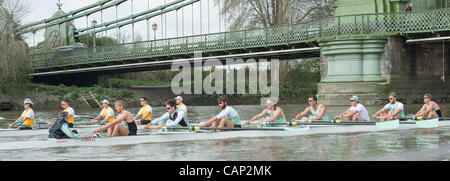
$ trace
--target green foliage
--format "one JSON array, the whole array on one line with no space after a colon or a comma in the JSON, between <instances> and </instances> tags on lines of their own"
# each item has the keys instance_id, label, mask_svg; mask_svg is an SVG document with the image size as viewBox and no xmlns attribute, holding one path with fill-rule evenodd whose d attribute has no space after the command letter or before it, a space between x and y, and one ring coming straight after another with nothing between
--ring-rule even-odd
<instances>
[{"instance_id":1,"label":"green foliage","mask_svg":"<svg viewBox=\"0 0 450 181\"><path fill-rule=\"evenodd\" d=\"M157 82L153 81L135 80L130 80L115 78L109 78L108 81L109 85L114 88L127 88L133 86L170 86L170 82Z\"/></svg>"},{"instance_id":2,"label":"green foliage","mask_svg":"<svg viewBox=\"0 0 450 181\"><path fill-rule=\"evenodd\" d=\"M293 69L289 71L287 83L284 85L280 85L280 99L297 99L302 100L306 99L310 95L317 94L317 85L320 81L320 59L303 59L295 65Z\"/></svg>"}]
</instances>

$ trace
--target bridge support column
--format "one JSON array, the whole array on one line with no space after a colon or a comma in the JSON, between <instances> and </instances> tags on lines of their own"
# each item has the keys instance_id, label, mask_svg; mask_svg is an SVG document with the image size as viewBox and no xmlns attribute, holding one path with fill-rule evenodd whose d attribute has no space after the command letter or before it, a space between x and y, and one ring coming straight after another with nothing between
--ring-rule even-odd
<instances>
[{"instance_id":1,"label":"bridge support column","mask_svg":"<svg viewBox=\"0 0 450 181\"><path fill-rule=\"evenodd\" d=\"M356 39L336 40L319 43L322 48L321 54L322 62L322 80L318 87L318 98L322 104L333 105L348 105L349 98L353 95L357 95L367 104L379 104L380 100L377 95L377 91L382 88L385 83L386 85L386 79L382 77L380 69L380 60L384 51L387 40L386 38L371 38L369 39Z\"/></svg>"}]
</instances>

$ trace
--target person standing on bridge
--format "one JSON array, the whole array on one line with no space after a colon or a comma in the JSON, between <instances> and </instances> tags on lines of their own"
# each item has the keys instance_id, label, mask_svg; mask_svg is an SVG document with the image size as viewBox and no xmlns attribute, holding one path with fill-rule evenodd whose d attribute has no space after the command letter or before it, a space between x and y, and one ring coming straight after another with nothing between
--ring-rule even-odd
<instances>
[{"instance_id":1,"label":"person standing on bridge","mask_svg":"<svg viewBox=\"0 0 450 181\"><path fill-rule=\"evenodd\" d=\"M404 111L404 107L402 103L397 101L396 100L397 94L394 92L393 92L389 94L389 103L387 104L381 109L374 114L373 114L372 118L375 119L376 119L379 114L380 116L380 121L388 121L397 119L401 117L405 117ZM386 112L386 111L388 111L387 115Z\"/></svg>"},{"instance_id":2,"label":"person standing on bridge","mask_svg":"<svg viewBox=\"0 0 450 181\"><path fill-rule=\"evenodd\" d=\"M413 12L413 7L412 9L413 4L411 1L410 3L406 9L406 12L411 13L409 12Z\"/></svg>"},{"instance_id":3,"label":"person standing on bridge","mask_svg":"<svg viewBox=\"0 0 450 181\"><path fill-rule=\"evenodd\" d=\"M136 120L138 125L143 125L148 124L151 122L152 118L152 108L147 102L147 98L145 97L141 97L140 99L140 103L142 107L138 113L135 117ZM140 118L139 120L139 116L143 116Z\"/></svg>"},{"instance_id":4,"label":"person standing on bridge","mask_svg":"<svg viewBox=\"0 0 450 181\"><path fill-rule=\"evenodd\" d=\"M318 104L318 100L316 96L310 96L308 99L309 107L307 107L304 111L300 113L293 119L290 121L297 122L304 122L308 123L314 120L329 120L326 109L326 106L321 104ZM307 117L302 117L308 113L311 113L311 116Z\"/></svg>"},{"instance_id":5,"label":"person standing on bridge","mask_svg":"<svg viewBox=\"0 0 450 181\"><path fill-rule=\"evenodd\" d=\"M32 129L33 125L34 125L35 115L33 110L32 107L33 104L31 100L27 98L27 99L24 100L24 111L22 114L16 121L9 125L9 128L13 128L21 130L25 130Z\"/></svg>"},{"instance_id":6,"label":"person standing on bridge","mask_svg":"<svg viewBox=\"0 0 450 181\"><path fill-rule=\"evenodd\" d=\"M269 98L267 101L267 109L263 110L260 114L255 115L253 118L248 121L245 122L245 124L249 124L254 121L257 120L256 124L263 124L270 123L285 124L282 126L285 126L286 120L283 110L279 107L277 106L278 100L277 98ZM262 117L266 115L268 116L266 117Z\"/></svg>"},{"instance_id":7,"label":"person standing on bridge","mask_svg":"<svg viewBox=\"0 0 450 181\"><path fill-rule=\"evenodd\" d=\"M411 13L413 12L413 7L412 9L413 4L411 1L410 3L406 9L407 10L405 10L407 14L405 15L407 16L406 21L413 18Z\"/></svg>"},{"instance_id":8,"label":"person standing on bridge","mask_svg":"<svg viewBox=\"0 0 450 181\"><path fill-rule=\"evenodd\" d=\"M98 124L103 125L114 120L114 111L109 105L109 101L105 99L105 100L102 101L102 104L103 108L98 116L91 120L91 123L94 124ZM100 117L104 117L104 119L102 121L98 119L102 118Z\"/></svg>"},{"instance_id":9,"label":"person standing on bridge","mask_svg":"<svg viewBox=\"0 0 450 181\"><path fill-rule=\"evenodd\" d=\"M220 96L218 99L218 104L219 106L222 110L219 114L211 118L211 119L206 122L201 124L200 127L211 127L209 126L223 128L225 127L228 128L239 128L241 127L240 122L240 118L238 113L235 109L230 106L228 106L228 101L227 96Z\"/></svg>"}]
</instances>

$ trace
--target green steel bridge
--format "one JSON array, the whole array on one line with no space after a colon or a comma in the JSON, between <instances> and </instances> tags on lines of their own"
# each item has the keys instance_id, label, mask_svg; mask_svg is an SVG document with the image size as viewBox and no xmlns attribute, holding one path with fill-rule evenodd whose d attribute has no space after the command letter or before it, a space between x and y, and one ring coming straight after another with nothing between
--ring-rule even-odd
<instances>
[{"instance_id":1,"label":"green steel bridge","mask_svg":"<svg viewBox=\"0 0 450 181\"><path fill-rule=\"evenodd\" d=\"M433 33L450 31L450 8L426 10L412 12L363 14L330 17L305 23L257 29L204 34L121 44L110 46L93 47L62 52L50 49L43 53L30 52L30 57L34 71L33 76L44 76L58 74L89 72L134 71L147 70L149 66L158 69L167 69L175 59L184 59L192 61L196 52L201 52L203 57L220 59L231 58L268 58L287 59L311 57L320 57L320 51L319 43L323 41L353 38L382 37L394 35L430 37ZM194 0L169 8L169 7L184 1L176 1L170 4L130 17L131 21L113 26L109 24L101 24L107 28L95 30L95 27L85 28L77 37L92 34L87 31L93 29L94 33L116 28L132 23L145 20L195 3L200 0ZM26 29L39 24L46 24L39 29L57 25L92 13L74 15L82 10L80 10L44 21L21 27L23 33L35 32L37 29ZM95 5L103 5L111 0L104 0ZM128 19L119 19L112 23L119 23ZM116 5L126 0L120 0L108 7ZM164 10L154 14L146 15L157 10ZM102 6L103 10L109 6Z\"/></svg>"},{"instance_id":2,"label":"green steel bridge","mask_svg":"<svg viewBox=\"0 0 450 181\"><path fill-rule=\"evenodd\" d=\"M343 38L350 38L413 34L418 33L432 33L444 31L450 31L450 8L445 9L429 10L411 13L400 13L368 14L332 17L306 23L251 30L235 31L155 40L129 43L112 46L86 48L77 52L52 52L37 54L31 54L32 65L36 73L42 73L54 71L92 67L143 62L156 62L162 60L167 60L193 57L194 52L201 52L207 55L222 55L243 53L315 47L319 41ZM301 57L319 56L319 49L304 49L308 51L299 50Z\"/></svg>"}]
</instances>

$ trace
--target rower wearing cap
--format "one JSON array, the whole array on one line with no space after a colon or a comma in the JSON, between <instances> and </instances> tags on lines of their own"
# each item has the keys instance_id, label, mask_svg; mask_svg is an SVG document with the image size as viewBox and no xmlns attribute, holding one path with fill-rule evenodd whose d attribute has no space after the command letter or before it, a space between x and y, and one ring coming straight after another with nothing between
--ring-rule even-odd
<instances>
[{"instance_id":1,"label":"rower wearing cap","mask_svg":"<svg viewBox=\"0 0 450 181\"><path fill-rule=\"evenodd\" d=\"M436 102L432 101L432 95L428 93L424 95L424 104L421 109L417 112L415 116L430 117L436 118L441 117L442 117L441 111L439 106Z\"/></svg>"},{"instance_id":2,"label":"rower wearing cap","mask_svg":"<svg viewBox=\"0 0 450 181\"><path fill-rule=\"evenodd\" d=\"M405 117L404 111L404 107L402 103L397 101L396 100L397 94L394 92L393 92L389 94L389 103L385 105L385 106L374 114L373 114L372 118L374 119L378 116L376 115L380 115L380 121L392 120L397 119L400 117ZM388 111L388 113L385 112Z\"/></svg>"},{"instance_id":3,"label":"rower wearing cap","mask_svg":"<svg viewBox=\"0 0 450 181\"><path fill-rule=\"evenodd\" d=\"M140 99L140 103L142 107L138 113L134 118L137 120L137 124L140 125L144 125L150 123L152 120L152 108L147 102L147 98L145 97L141 97ZM141 116L141 118L138 117Z\"/></svg>"},{"instance_id":4,"label":"rower wearing cap","mask_svg":"<svg viewBox=\"0 0 450 181\"><path fill-rule=\"evenodd\" d=\"M109 101L105 99L101 102L103 107L99 115L92 120L91 121L92 124L97 124L97 123L101 125L107 124L109 122L113 121L115 119L114 116L114 111L109 105ZM101 121L98 119L102 118L103 117L105 118Z\"/></svg>"},{"instance_id":5,"label":"rower wearing cap","mask_svg":"<svg viewBox=\"0 0 450 181\"><path fill-rule=\"evenodd\" d=\"M33 104L31 100L27 98L27 99L24 100L24 111L19 118L16 119L13 123L9 125L9 128L13 128L21 130L32 129L33 126L35 121L35 116L32 107Z\"/></svg>"},{"instance_id":6,"label":"rower wearing cap","mask_svg":"<svg viewBox=\"0 0 450 181\"><path fill-rule=\"evenodd\" d=\"M206 122L201 124L200 127L211 127L209 126L223 128L225 127L228 128L239 128L241 127L240 122L240 118L238 113L235 109L230 106L228 106L228 101L227 96L221 96L218 98L218 102L219 106L222 110L219 114L213 117L209 120Z\"/></svg>"},{"instance_id":7,"label":"rower wearing cap","mask_svg":"<svg viewBox=\"0 0 450 181\"><path fill-rule=\"evenodd\" d=\"M185 111L182 109L178 109L175 102L176 101L170 100L165 103L167 111L164 115L156 119L150 123L145 126L144 129L148 129L150 126L158 124L159 124L159 126L153 128L159 129L167 127L189 127L190 125L189 121L186 119L185 115Z\"/></svg>"},{"instance_id":8,"label":"rower wearing cap","mask_svg":"<svg viewBox=\"0 0 450 181\"><path fill-rule=\"evenodd\" d=\"M127 136L136 135L137 133L137 126L134 120L132 114L125 110L125 105L124 101L120 100L119 100L114 103L116 111L119 112L115 120L108 123L93 131L94 134L99 133L105 130L107 130L107 136Z\"/></svg>"},{"instance_id":9,"label":"rower wearing cap","mask_svg":"<svg viewBox=\"0 0 450 181\"><path fill-rule=\"evenodd\" d=\"M311 96L308 98L308 102L310 106L306 108L303 112L299 113L292 121L297 122L310 122L314 120L329 120L326 109L326 106L321 104L318 104L318 100L316 96ZM307 117L302 117L308 113L311 113L311 116ZM302 118L299 120L297 119Z\"/></svg>"},{"instance_id":10,"label":"rower wearing cap","mask_svg":"<svg viewBox=\"0 0 450 181\"><path fill-rule=\"evenodd\" d=\"M351 106L349 109L338 116L335 117L335 119L340 119L345 118L345 120L362 121L370 121L369 115L367 109L360 103L359 102L358 97L355 95L350 98Z\"/></svg>"},{"instance_id":11,"label":"rower wearing cap","mask_svg":"<svg viewBox=\"0 0 450 181\"><path fill-rule=\"evenodd\" d=\"M185 119L187 119L188 111L187 107L183 102L183 98L181 96L177 96L175 99L176 105L177 105L176 107L177 111L179 110L183 110L185 114Z\"/></svg>"},{"instance_id":12,"label":"rower wearing cap","mask_svg":"<svg viewBox=\"0 0 450 181\"><path fill-rule=\"evenodd\" d=\"M278 99L276 98L269 98L267 101L267 109L263 110L260 114L255 115L251 120L245 122L245 124L249 124L254 121L257 120L256 124L265 124L269 122L270 123L286 123L286 119L283 110L279 107L277 105ZM267 118L262 116L266 116L267 114Z\"/></svg>"}]
</instances>

